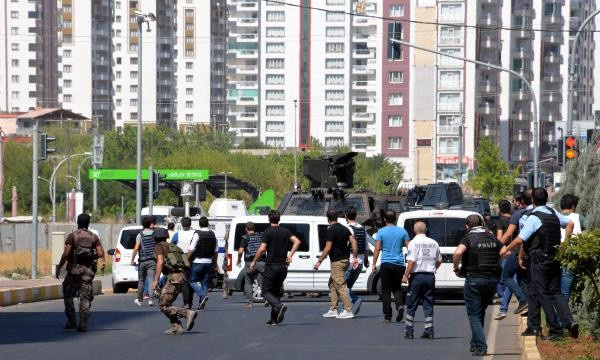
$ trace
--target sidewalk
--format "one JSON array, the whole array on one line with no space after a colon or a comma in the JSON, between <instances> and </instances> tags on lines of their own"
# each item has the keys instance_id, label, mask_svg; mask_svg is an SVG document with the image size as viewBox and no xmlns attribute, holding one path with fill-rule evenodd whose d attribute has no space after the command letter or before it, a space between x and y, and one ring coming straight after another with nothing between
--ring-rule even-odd
<instances>
[{"instance_id":1,"label":"sidewalk","mask_svg":"<svg viewBox=\"0 0 600 360\"><path fill-rule=\"evenodd\" d=\"M63 279L58 279L51 277L42 277L44 278L33 280L0 280L0 306L8 306L23 303L58 299L62 299L62 283ZM95 295L102 293L104 279L95 279L93 283L93 289Z\"/></svg>"},{"instance_id":2,"label":"sidewalk","mask_svg":"<svg viewBox=\"0 0 600 360\"><path fill-rule=\"evenodd\" d=\"M520 335L520 327L521 315L512 314L517 305L516 301L512 301L510 305L507 317L502 320L494 320L494 316L499 312L499 305L490 305L486 311L486 322L489 318L489 325L488 329L489 339L495 333L493 344L488 343L488 352L492 358L517 360L522 358L522 339ZM491 348L489 345L493 345Z\"/></svg>"}]
</instances>

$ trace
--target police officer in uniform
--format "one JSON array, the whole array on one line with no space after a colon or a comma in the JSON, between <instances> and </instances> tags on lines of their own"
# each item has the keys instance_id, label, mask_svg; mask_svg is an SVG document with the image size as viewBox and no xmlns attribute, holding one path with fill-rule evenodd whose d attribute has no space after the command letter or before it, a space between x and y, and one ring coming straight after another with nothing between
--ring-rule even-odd
<instances>
[{"instance_id":1,"label":"police officer in uniform","mask_svg":"<svg viewBox=\"0 0 600 360\"><path fill-rule=\"evenodd\" d=\"M93 282L99 259L101 271L105 266L104 251L100 239L94 234L88 230L90 219L89 214L80 214L77 219L77 223L78 229L67 236L63 253L55 272L56 278L59 278L61 267L67 263L67 274L63 282L63 295L67 320L64 329L76 329L80 332L87 332L87 325L90 314L90 309L93 298ZM76 324L76 318L73 298L79 293L80 319L78 327Z\"/></svg>"},{"instance_id":2,"label":"police officer in uniform","mask_svg":"<svg viewBox=\"0 0 600 360\"><path fill-rule=\"evenodd\" d=\"M421 301L425 319L425 328L421 338L431 339L434 337L433 320L434 291L435 287L435 272L441 264L442 258L438 243L433 239L426 236L427 228L425 222L417 221L413 228L415 235L412 241L408 242L407 265L402 281L409 284L406 303L407 308L405 338L409 339L413 339L413 335L414 317L419 303Z\"/></svg>"},{"instance_id":3,"label":"police officer in uniform","mask_svg":"<svg viewBox=\"0 0 600 360\"><path fill-rule=\"evenodd\" d=\"M454 272L461 277L466 277L464 288L464 296L466 309L469 320L472 336L470 343L470 350L474 356L485 356L487 352L487 345L483 328L486 308L491 302L494 296L500 272L499 262L500 258L499 251L502 247L502 243L493 235L486 231L483 225L483 219L478 215L474 214L468 216L466 220L467 233L461 240L453 256ZM462 259L462 268L459 267Z\"/></svg>"},{"instance_id":4,"label":"police officer in uniform","mask_svg":"<svg viewBox=\"0 0 600 360\"><path fill-rule=\"evenodd\" d=\"M533 198L534 208L529 215L517 238L507 246L501 249L500 255L504 256L509 251L521 245L524 252L529 258L529 265L530 277L529 292L530 312L533 306L540 307L544 310L549 327L549 334L541 339L554 340L560 340L563 335L562 323L572 337L577 338L579 330L578 325L574 323L567 301L561 294L560 288L561 280L561 271L559 262L555 260L556 248L561 243L561 227L565 227L565 239L572 234L574 224L569 218L546 206L548 194L544 188L536 188L533 192ZM528 316L528 328L521 334L527 336L535 336L540 335L541 316ZM525 268L524 257L520 254L519 261L521 266ZM560 318L558 320L556 312Z\"/></svg>"}]
</instances>

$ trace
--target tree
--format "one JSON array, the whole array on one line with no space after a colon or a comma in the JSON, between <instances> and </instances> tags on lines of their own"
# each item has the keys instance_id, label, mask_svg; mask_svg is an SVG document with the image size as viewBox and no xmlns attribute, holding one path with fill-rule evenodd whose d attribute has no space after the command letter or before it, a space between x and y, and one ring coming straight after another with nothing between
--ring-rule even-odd
<instances>
[{"instance_id":1,"label":"tree","mask_svg":"<svg viewBox=\"0 0 600 360\"><path fill-rule=\"evenodd\" d=\"M506 196L510 196L518 171L511 171L507 163L503 160L500 149L490 138L485 138L480 141L479 148L475 155L475 159L477 171L475 175L471 174L468 183L474 190L478 191L485 197L495 202L497 202Z\"/></svg>"}]
</instances>

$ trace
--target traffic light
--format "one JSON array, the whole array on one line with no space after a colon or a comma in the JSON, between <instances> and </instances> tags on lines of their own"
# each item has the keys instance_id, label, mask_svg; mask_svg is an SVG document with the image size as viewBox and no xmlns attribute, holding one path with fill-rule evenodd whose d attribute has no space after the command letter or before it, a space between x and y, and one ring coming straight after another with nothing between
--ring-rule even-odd
<instances>
[{"instance_id":1,"label":"traffic light","mask_svg":"<svg viewBox=\"0 0 600 360\"><path fill-rule=\"evenodd\" d=\"M161 181L165 176L156 171L152 171L150 181L152 181L152 185L153 193L152 195L155 200L159 197L159 193L160 191L159 186Z\"/></svg>"},{"instance_id":2,"label":"traffic light","mask_svg":"<svg viewBox=\"0 0 600 360\"><path fill-rule=\"evenodd\" d=\"M574 136L566 136L564 139L564 159L565 163L570 160L576 159L578 155L577 142L577 138Z\"/></svg>"},{"instance_id":3,"label":"traffic light","mask_svg":"<svg viewBox=\"0 0 600 360\"><path fill-rule=\"evenodd\" d=\"M56 140L56 138L54 137L50 137L45 133L41 133L40 152L40 157L41 161L46 159L49 153L53 153L57 150L54 148L50 148L48 147L49 143L50 143Z\"/></svg>"}]
</instances>

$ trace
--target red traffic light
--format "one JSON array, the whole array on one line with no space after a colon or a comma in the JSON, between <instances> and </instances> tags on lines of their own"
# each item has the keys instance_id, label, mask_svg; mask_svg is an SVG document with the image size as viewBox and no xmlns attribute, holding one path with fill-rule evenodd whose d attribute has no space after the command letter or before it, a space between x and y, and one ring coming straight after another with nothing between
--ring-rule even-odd
<instances>
[{"instance_id":1,"label":"red traffic light","mask_svg":"<svg viewBox=\"0 0 600 360\"><path fill-rule=\"evenodd\" d=\"M572 136L570 136L565 138L565 146L569 148L571 148L575 146L576 144L576 138Z\"/></svg>"}]
</instances>

